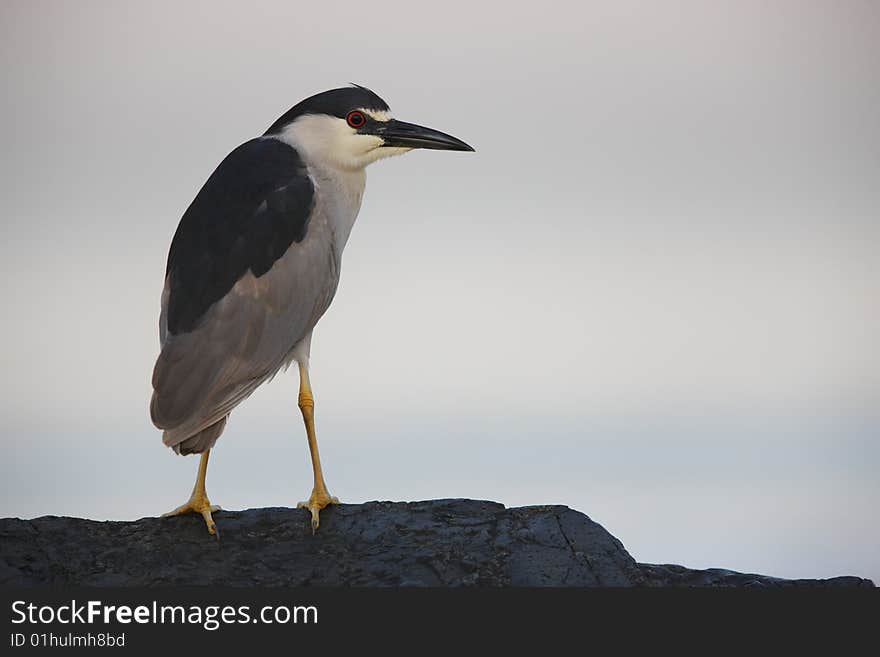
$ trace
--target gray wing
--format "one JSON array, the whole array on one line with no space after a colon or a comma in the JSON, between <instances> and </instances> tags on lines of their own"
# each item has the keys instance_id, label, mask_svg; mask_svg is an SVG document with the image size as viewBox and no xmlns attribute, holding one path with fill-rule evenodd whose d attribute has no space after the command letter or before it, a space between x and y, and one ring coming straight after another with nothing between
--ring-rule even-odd
<instances>
[{"instance_id":1,"label":"gray wing","mask_svg":"<svg viewBox=\"0 0 880 657\"><path fill-rule=\"evenodd\" d=\"M294 149L274 140L255 140L232 152L210 178L183 217L170 249L160 319L160 339L162 348L153 372L152 420L157 427L164 430L163 441L173 447L224 419L232 409L289 361L294 346L308 334L331 301L338 279L338 262L311 182Z\"/></svg>"}]
</instances>

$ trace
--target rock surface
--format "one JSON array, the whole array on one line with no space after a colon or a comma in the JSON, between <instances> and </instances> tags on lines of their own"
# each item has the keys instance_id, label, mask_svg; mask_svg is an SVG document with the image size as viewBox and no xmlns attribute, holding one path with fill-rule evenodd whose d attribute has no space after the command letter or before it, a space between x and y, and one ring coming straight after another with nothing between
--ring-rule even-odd
<instances>
[{"instance_id":1,"label":"rock surface","mask_svg":"<svg viewBox=\"0 0 880 657\"><path fill-rule=\"evenodd\" d=\"M621 542L583 514L563 506L507 508L499 503L460 499L404 503L378 502L334 507L321 513L321 527L313 537L306 510L275 508L215 513L215 520L223 535L219 542L208 535L201 517L146 518L131 522L98 521L61 517L0 520L0 584L16 586L61 585L114 586L227 585L238 586L559 586L563 587L700 586L831 586L872 587L872 581L855 577L840 577L827 580L788 580L716 569L697 571L674 565L639 564L628 554Z\"/></svg>"}]
</instances>

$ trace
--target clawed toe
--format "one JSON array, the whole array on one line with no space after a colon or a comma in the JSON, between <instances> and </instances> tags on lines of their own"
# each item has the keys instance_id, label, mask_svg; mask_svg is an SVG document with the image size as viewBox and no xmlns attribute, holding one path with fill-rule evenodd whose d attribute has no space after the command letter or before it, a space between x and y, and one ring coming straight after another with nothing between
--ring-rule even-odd
<instances>
[{"instance_id":1,"label":"clawed toe","mask_svg":"<svg viewBox=\"0 0 880 657\"><path fill-rule=\"evenodd\" d=\"M313 492L309 500L296 503L296 508L303 508L308 509L311 513L311 518L312 534L319 528L320 521L319 512L328 505L339 504L339 499L326 493L320 494Z\"/></svg>"},{"instance_id":2,"label":"clawed toe","mask_svg":"<svg viewBox=\"0 0 880 657\"><path fill-rule=\"evenodd\" d=\"M172 511L162 514L162 518L172 517L189 513L196 513L201 515L205 522L208 533L215 536L219 539L219 532L211 514L222 509L219 505L211 505L206 497L197 496L192 498L185 504L178 507Z\"/></svg>"}]
</instances>

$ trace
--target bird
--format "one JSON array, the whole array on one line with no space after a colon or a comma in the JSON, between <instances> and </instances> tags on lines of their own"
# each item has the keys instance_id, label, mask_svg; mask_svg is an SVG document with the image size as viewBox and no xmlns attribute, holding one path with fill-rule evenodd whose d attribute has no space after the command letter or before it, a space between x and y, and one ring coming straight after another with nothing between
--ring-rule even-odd
<instances>
[{"instance_id":1,"label":"bird","mask_svg":"<svg viewBox=\"0 0 880 657\"><path fill-rule=\"evenodd\" d=\"M205 487L209 454L224 430L231 412L261 385L295 362L299 371L298 405L302 415L313 471L313 486L309 499L296 505L310 511L312 533L320 526L320 511L339 500L328 492L322 469L315 430L314 397L309 377L312 331L332 302L339 282L343 252L358 214L365 189L365 167L379 160L418 149L474 151L471 146L449 134L394 118L388 104L369 88L354 85L311 95L284 113L261 135L231 150L208 178L180 219L168 252L159 318L160 351L152 373L151 420L162 433L163 443L179 455L200 454L195 485L187 502L162 516L201 514L210 535L220 535L212 514L221 508L210 503Z\"/></svg>"}]
</instances>

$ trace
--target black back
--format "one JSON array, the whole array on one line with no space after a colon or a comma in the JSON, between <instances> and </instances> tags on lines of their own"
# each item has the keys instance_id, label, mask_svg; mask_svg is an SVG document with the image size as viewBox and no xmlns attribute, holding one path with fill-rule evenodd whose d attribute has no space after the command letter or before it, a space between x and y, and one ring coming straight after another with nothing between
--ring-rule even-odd
<instances>
[{"instance_id":1,"label":"black back","mask_svg":"<svg viewBox=\"0 0 880 657\"><path fill-rule=\"evenodd\" d=\"M275 139L255 139L239 146L225 158L206 182L182 217L170 247L166 275L170 290L167 313L168 333L176 334L193 330L209 307L224 296L249 269L257 278L266 273L294 242L300 242L305 237L314 199L314 188L300 157L294 148Z\"/></svg>"},{"instance_id":2,"label":"black back","mask_svg":"<svg viewBox=\"0 0 880 657\"><path fill-rule=\"evenodd\" d=\"M266 131L265 135L279 134L284 128L298 117L307 114L325 114L343 119L350 111L356 109L368 109L380 111L386 111L390 109L385 101L369 89L355 85L351 87L335 89L314 95L300 102L283 115Z\"/></svg>"}]
</instances>

